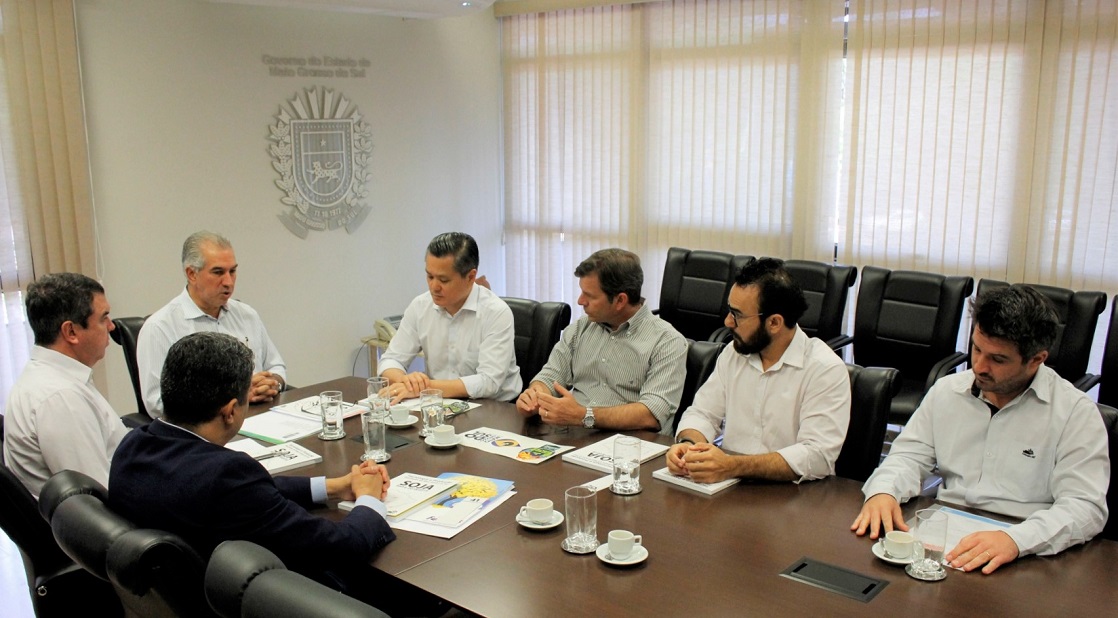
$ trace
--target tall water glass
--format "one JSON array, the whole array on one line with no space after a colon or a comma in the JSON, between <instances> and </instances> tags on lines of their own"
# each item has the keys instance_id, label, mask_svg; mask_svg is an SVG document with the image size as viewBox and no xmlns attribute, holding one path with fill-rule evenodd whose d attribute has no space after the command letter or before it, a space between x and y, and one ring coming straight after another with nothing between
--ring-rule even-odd
<instances>
[{"instance_id":1,"label":"tall water glass","mask_svg":"<svg viewBox=\"0 0 1118 618\"><path fill-rule=\"evenodd\" d=\"M614 440L613 457L613 482L610 488L613 493L623 495L633 495L641 492L640 475L640 456L641 440L631 436L619 436Z\"/></svg>"},{"instance_id":2,"label":"tall water glass","mask_svg":"<svg viewBox=\"0 0 1118 618\"><path fill-rule=\"evenodd\" d=\"M434 428L444 423L445 419L445 411L443 404L442 391L438 389L425 389L420 392L420 402L423 421L423 428L419 434L422 437L430 436Z\"/></svg>"},{"instance_id":3,"label":"tall water glass","mask_svg":"<svg viewBox=\"0 0 1118 618\"><path fill-rule=\"evenodd\" d=\"M344 438L346 435L343 429L343 400L341 391L323 391L319 396L319 403L322 422L322 429L318 436L321 440L338 440Z\"/></svg>"},{"instance_id":4,"label":"tall water glass","mask_svg":"<svg viewBox=\"0 0 1118 618\"><path fill-rule=\"evenodd\" d=\"M914 552L920 552L915 554L913 562L906 567L906 572L914 578L926 581L938 581L947 576L943 564L947 533L948 519L947 514L939 510L931 509L925 509L916 512L916 527L914 533Z\"/></svg>"},{"instance_id":5,"label":"tall water glass","mask_svg":"<svg viewBox=\"0 0 1118 618\"><path fill-rule=\"evenodd\" d=\"M386 448L386 423L388 419L388 412L381 407L377 409L372 409L362 413L361 418L365 451L360 460L373 461L377 463L383 463L391 458Z\"/></svg>"},{"instance_id":6,"label":"tall water glass","mask_svg":"<svg viewBox=\"0 0 1118 618\"><path fill-rule=\"evenodd\" d=\"M388 386L388 379L380 377L371 377L367 379L367 397L370 407L374 409L378 409L377 401L383 402L382 408L387 409L387 403L390 399L385 392L384 396L380 395Z\"/></svg>"},{"instance_id":7,"label":"tall water glass","mask_svg":"<svg viewBox=\"0 0 1118 618\"><path fill-rule=\"evenodd\" d=\"M565 516L567 536L560 546L566 551L579 554L589 553L597 549L599 543L596 533L597 506L596 501L597 494L595 490L585 486L578 486L568 489L565 493Z\"/></svg>"}]
</instances>

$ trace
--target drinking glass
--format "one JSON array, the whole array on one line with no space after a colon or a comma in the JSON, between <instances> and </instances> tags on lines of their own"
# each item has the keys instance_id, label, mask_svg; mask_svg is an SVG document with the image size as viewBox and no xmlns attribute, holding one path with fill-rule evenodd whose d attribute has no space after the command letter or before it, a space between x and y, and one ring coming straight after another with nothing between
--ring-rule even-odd
<instances>
[{"instance_id":1,"label":"drinking glass","mask_svg":"<svg viewBox=\"0 0 1118 618\"><path fill-rule=\"evenodd\" d=\"M631 436L619 436L614 440L613 457L613 482L610 489L613 493L623 495L632 495L642 492L640 481L640 454L641 440Z\"/></svg>"},{"instance_id":2,"label":"drinking glass","mask_svg":"<svg viewBox=\"0 0 1118 618\"><path fill-rule=\"evenodd\" d=\"M388 419L388 413L382 406L378 409L372 409L362 413L361 417L364 445L365 451L361 458L362 461L373 461L377 463L388 461L391 457L386 448L386 423Z\"/></svg>"},{"instance_id":3,"label":"drinking glass","mask_svg":"<svg viewBox=\"0 0 1118 618\"><path fill-rule=\"evenodd\" d=\"M942 579L947 575L943 563L947 534L948 519L947 514L939 510L925 509L916 512L916 527L914 533L915 542L913 546L914 554L913 562L906 567L906 572L911 576L917 579L927 581L937 581Z\"/></svg>"},{"instance_id":4,"label":"drinking glass","mask_svg":"<svg viewBox=\"0 0 1118 618\"><path fill-rule=\"evenodd\" d=\"M425 437L429 436L434 428L443 424L445 411L443 405L442 391L438 389L425 389L420 392L421 409L423 420L423 428L418 435Z\"/></svg>"},{"instance_id":5,"label":"drinking glass","mask_svg":"<svg viewBox=\"0 0 1118 618\"><path fill-rule=\"evenodd\" d=\"M338 440L344 438L346 435L343 429L343 400L341 391L323 391L319 396L319 404L322 423L322 429L318 436L321 440Z\"/></svg>"},{"instance_id":6,"label":"drinking glass","mask_svg":"<svg viewBox=\"0 0 1118 618\"><path fill-rule=\"evenodd\" d=\"M572 553L581 554L589 553L596 550L599 545L596 533L596 491L588 487L582 486L569 488L565 493L566 528L567 536L560 546L565 550Z\"/></svg>"},{"instance_id":7,"label":"drinking glass","mask_svg":"<svg viewBox=\"0 0 1118 618\"><path fill-rule=\"evenodd\" d=\"M375 401L380 400L384 402L384 407L387 408L387 403L390 399L387 397L382 397L380 393L388 387L388 379L380 377L371 377L367 379L367 395L370 407L375 409Z\"/></svg>"}]
</instances>

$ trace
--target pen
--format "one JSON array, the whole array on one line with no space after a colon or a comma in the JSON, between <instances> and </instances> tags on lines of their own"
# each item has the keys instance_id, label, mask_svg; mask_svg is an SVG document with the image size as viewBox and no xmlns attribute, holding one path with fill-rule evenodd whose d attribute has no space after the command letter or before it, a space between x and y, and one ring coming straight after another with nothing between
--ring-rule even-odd
<instances>
[{"instance_id":1,"label":"pen","mask_svg":"<svg viewBox=\"0 0 1118 618\"><path fill-rule=\"evenodd\" d=\"M260 461L272 458L281 456L286 455L286 450L279 450L253 457L256 461Z\"/></svg>"}]
</instances>

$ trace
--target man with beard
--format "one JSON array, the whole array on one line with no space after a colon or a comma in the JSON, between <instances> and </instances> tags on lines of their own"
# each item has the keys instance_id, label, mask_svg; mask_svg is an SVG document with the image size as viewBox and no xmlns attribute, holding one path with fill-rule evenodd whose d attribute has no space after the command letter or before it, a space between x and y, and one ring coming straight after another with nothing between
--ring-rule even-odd
<instances>
[{"instance_id":1,"label":"man with beard","mask_svg":"<svg viewBox=\"0 0 1118 618\"><path fill-rule=\"evenodd\" d=\"M872 539L894 529L908 530L899 504L921 493L923 479L936 470L943 480L936 499L1019 518L1024 521L999 531L983 531L967 535L944 557L955 568L969 571L980 568L985 575L1025 554L1050 555L1091 539L1102 530L1107 518L1106 494L1110 477L1106 431L1095 403L1044 364L1058 331L1058 318L1046 298L1028 285L1015 285L985 293L972 304L971 369L943 378L931 388L882 463L862 488L867 499L850 529L860 536L868 531Z\"/></svg>"},{"instance_id":2,"label":"man with beard","mask_svg":"<svg viewBox=\"0 0 1118 618\"><path fill-rule=\"evenodd\" d=\"M742 268L728 297L729 311L724 324L733 331L733 347L724 349L709 380L698 390L693 403L683 414L677 430L676 443L666 454L669 471L706 484L734 477L797 482L831 476L848 428L851 399L848 372L842 360L821 340L808 337L796 324L807 308L805 296L778 259L762 259ZM724 422L723 446L733 455L712 444Z\"/></svg>"}]
</instances>

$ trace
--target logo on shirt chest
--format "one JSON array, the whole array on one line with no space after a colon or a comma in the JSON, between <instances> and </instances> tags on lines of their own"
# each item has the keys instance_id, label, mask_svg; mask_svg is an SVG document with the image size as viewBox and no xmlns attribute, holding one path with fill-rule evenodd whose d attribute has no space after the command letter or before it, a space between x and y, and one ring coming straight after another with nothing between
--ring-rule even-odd
<instances>
[{"instance_id":1,"label":"logo on shirt chest","mask_svg":"<svg viewBox=\"0 0 1118 618\"><path fill-rule=\"evenodd\" d=\"M1033 450L1034 449L1029 448L1022 450L1022 455L1029 458L1034 459L1035 459L1035 454Z\"/></svg>"}]
</instances>

